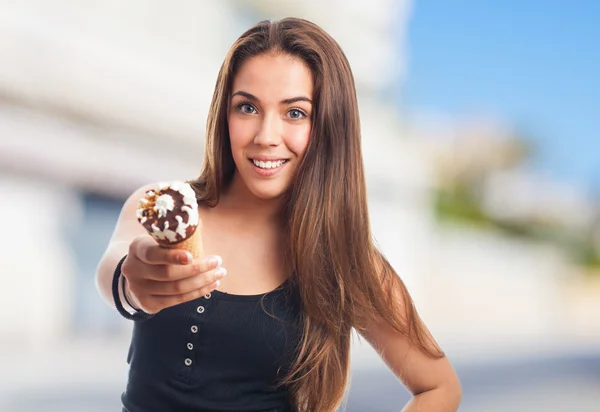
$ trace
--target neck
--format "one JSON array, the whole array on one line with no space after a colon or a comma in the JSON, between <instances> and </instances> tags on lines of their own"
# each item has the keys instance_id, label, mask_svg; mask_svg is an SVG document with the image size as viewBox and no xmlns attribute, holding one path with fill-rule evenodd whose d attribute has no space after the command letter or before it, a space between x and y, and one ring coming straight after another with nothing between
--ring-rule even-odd
<instances>
[{"instance_id":1,"label":"neck","mask_svg":"<svg viewBox=\"0 0 600 412\"><path fill-rule=\"evenodd\" d=\"M219 205L222 212L226 213L230 212L236 216L240 222L254 222L261 225L268 224L278 224L282 205L280 198L272 199L261 199L257 197L251 192L248 189L241 179L238 173L235 173L230 184L220 196Z\"/></svg>"}]
</instances>

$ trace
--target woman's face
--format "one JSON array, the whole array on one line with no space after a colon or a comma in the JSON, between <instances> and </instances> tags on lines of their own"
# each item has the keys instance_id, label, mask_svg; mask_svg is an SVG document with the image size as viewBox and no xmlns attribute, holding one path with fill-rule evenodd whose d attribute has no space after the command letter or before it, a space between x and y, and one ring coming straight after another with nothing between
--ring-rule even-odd
<instances>
[{"instance_id":1,"label":"woman's face","mask_svg":"<svg viewBox=\"0 0 600 412\"><path fill-rule=\"evenodd\" d=\"M251 193L262 199L271 199L280 196L288 187L307 147L311 130L313 83L311 71L302 60L285 54L274 55L266 54L250 58L243 63L234 79L228 114L228 123L232 154L239 176Z\"/></svg>"}]
</instances>

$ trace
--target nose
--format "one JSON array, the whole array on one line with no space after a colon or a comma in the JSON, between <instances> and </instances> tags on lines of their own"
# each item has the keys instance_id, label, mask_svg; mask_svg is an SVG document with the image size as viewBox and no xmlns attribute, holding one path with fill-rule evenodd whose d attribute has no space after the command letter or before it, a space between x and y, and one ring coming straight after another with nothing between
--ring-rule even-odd
<instances>
[{"instance_id":1,"label":"nose","mask_svg":"<svg viewBox=\"0 0 600 412\"><path fill-rule=\"evenodd\" d=\"M267 146L275 146L279 145L282 139L281 134L281 123L276 115L267 114L263 118L262 122L258 131L254 139L254 143L258 145Z\"/></svg>"}]
</instances>

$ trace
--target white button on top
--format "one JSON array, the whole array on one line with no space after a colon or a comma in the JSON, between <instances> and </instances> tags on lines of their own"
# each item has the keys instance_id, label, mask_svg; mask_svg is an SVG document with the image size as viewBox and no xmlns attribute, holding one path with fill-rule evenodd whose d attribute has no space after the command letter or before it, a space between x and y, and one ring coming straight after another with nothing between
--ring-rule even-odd
<instances>
[{"instance_id":1,"label":"white button on top","mask_svg":"<svg viewBox=\"0 0 600 412\"><path fill-rule=\"evenodd\" d=\"M205 309L203 306L198 306L197 308L197 312L201 314L204 313Z\"/></svg>"},{"instance_id":2,"label":"white button on top","mask_svg":"<svg viewBox=\"0 0 600 412\"><path fill-rule=\"evenodd\" d=\"M205 300L206 299L210 299L211 297L211 293L207 293L209 294L204 295Z\"/></svg>"},{"instance_id":3,"label":"white button on top","mask_svg":"<svg viewBox=\"0 0 600 412\"><path fill-rule=\"evenodd\" d=\"M193 350L193 344L191 343L187 343L187 347L189 350Z\"/></svg>"},{"instance_id":4,"label":"white button on top","mask_svg":"<svg viewBox=\"0 0 600 412\"><path fill-rule=\"evenodd\" d=\"M184 362L186 366L190 366L192 364L192 360L190 358L186 358Z\"/></svg>"},{"instance_id":5,"label":"white button on top","mask_svg":"<svg viewBox=\"0 0 600 412\"><path fill-rule=\"evenodd\" d=\"M197 333L198 331L198 327L195 325L194 324L191 328L192 333Z\"/></svg>"}]
</instances>

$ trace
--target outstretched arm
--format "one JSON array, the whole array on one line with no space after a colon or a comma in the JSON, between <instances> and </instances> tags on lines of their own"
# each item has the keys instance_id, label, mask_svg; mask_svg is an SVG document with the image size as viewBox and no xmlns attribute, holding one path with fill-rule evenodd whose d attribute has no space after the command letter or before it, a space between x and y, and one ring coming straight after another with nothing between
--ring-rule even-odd
<instances>
[{"instance_id":1,"label":"outstretched arm","mask_svg":"<svg viewBox=\"0 0 600 412\"><path fill-rule=\"evenodd\" d=\"M123 206L115 228L106 250L97 268L96 277L96 285L101 295L110 306L114 307L112 293L111 289L113 274L119 260L128 253L129 247L132 241L136 236L145 235L146 231L139 223L136 218L136 212L139 200L152 185L146 185L135 191L126 201Z\"/></svg>"}]
</instances>

